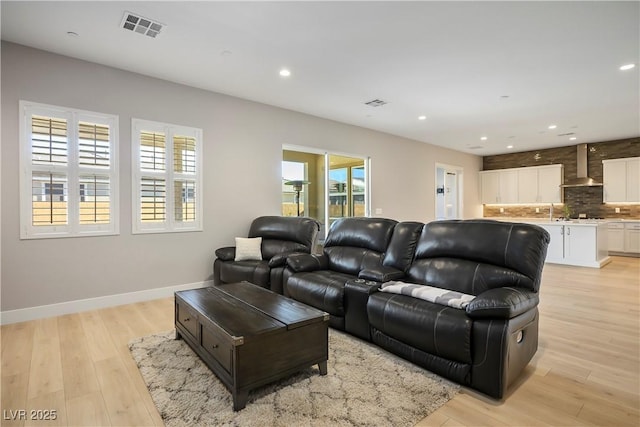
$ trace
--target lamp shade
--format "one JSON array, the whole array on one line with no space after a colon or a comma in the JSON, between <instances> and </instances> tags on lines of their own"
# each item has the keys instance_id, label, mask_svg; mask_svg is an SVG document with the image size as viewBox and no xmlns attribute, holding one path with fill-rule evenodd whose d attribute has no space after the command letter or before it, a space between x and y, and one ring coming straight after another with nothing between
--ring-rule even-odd
<instances>
[{"instance_id":1,"label":"lamp shade","mask_svg":"<svg viewBox=\"0 0 640 427\"><path fill-rule=\"evenodd\" d=\"M285 185L289 185L293 186L294 191L300 191L302 190L302 186L305 185L310 184L310 181L300 180L293 180L285 182Z\"/></svg>"}]
</instances>

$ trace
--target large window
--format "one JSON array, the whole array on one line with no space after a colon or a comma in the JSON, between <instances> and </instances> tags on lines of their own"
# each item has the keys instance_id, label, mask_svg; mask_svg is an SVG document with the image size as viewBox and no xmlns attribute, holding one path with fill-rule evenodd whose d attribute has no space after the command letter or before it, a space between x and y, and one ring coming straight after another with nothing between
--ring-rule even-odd
<instances>
[{"instance_id":1,"label":"large window","mask_svg":"<svg viewBox=\"0 0 640 427\"><path fill-rule=\"evenodd\" d=\"M118 234L118 175L117 154L118 116L21 101L20 106L21 117L20 124L20 174L21 224L20 235L22 239Z\"/></svg>"},{"instance_id":2,"label":"large window","mask_svg":"<svg viewBox=\"0 0 640 427\"><path fill-rule=\"evenodd\" d=\"M200 129L141 120L132 119L133 160L133 233L148 233L202 230L202 181L201 177L202 139L202 130Z\"/></svg>"}]
</instances>

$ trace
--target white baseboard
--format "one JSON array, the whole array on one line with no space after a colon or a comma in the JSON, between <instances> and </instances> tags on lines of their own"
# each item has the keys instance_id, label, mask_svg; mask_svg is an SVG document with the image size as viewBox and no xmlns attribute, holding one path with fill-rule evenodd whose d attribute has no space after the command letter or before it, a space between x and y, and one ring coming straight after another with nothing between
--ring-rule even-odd
<instances>
[{"instance_id":1,"label":"white baseboard","mask_svg":"<svg viewBox=\"0 0 640 427\"><path fill-rule=\"evenodd\" d=\"M140 291L65 302L14 310L4 311L0 313L0 324L2 325L51 317L67 314L116 306L157 299L173 296L174 292L177 291L198 288L212 285L214 281L203 281L194 283L151 289Z\"/></svg>"}]
</instances>

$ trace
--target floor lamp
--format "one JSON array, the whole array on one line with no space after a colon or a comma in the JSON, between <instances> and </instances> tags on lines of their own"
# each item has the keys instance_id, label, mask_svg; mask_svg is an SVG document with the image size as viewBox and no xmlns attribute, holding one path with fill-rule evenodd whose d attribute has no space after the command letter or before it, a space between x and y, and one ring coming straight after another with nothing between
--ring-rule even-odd
<instances>
[{"instance_id":1,"label":"floor lamp","mask_svg":"<svg viewBox=\"0 0 640 427\"><path fill-rule=\"evenodd\" d=\"M297 216L300 216L300 193L302 190L303 185L307 185L311 183L309 181L301 180L291 180L293 181L289 181L285 182L285 185L290 185L292 186L294 191L295 191L295 202L297 205Z\"/></svg>"}]
</instances>

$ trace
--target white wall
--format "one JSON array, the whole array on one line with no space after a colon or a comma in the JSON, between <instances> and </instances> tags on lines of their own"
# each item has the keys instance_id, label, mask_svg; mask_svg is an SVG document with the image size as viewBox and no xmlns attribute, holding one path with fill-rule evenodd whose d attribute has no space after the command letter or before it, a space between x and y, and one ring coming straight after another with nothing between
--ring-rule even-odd
<instances>
[{"instance_id":1,"label":"white wall","mask_svg":"<svg viewBox=\"0 0 640 427\"><path fill-rule=\"evenodd\" d=\"M280 211L280 168L283 144L296 145L371 156L372 209L381 208L384 216L401 220L427 221L434 218L435 182L435 162L463 166L465 173L465 217L482 216L477 190L477 175L482 158L390 135L119 70L9 43L3 42L1 53L2 128L1 231L2 281L1 310L5 311L204 281L211 277L215 248L233 243L233 237L246 235L250 221L258 215L278 215ZM120 236L32 240L19 240L18 147L18 100L25 100L119 115L120 134ZM204 232L143 235L131 235L131 117L203 128L204 133Z\"/></svg>"}]
</instances>

